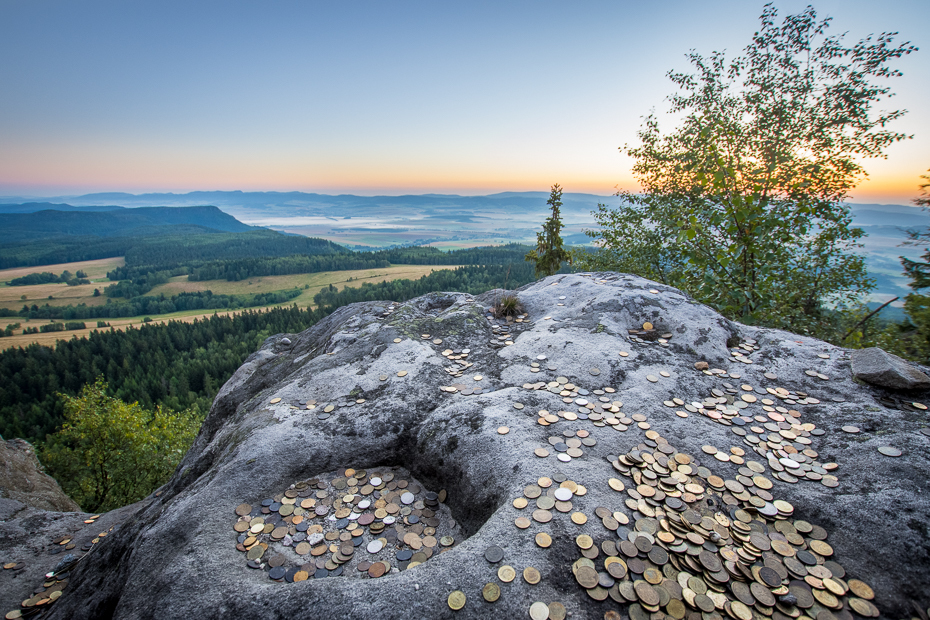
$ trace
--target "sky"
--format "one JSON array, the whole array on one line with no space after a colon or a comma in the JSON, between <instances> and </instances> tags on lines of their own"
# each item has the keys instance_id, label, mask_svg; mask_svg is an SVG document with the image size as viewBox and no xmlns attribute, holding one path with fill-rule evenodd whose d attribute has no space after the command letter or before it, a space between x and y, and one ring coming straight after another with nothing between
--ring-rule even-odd
<instances>
[{"instance_id":1,"label":"sky","mask_svg":"<svg viewBox=\"0 0 930 620\"><path fill-rule=\"evenodd\" d=\"M129 192L223 190L380 194L429 193L485 194L501 191L545 190L557 182L567 191L609 195L619 188L636 190L631 162L618 148L634 142L643 116L653 110L664 115L674 88L665 73L688 68L686 52L741 51L757 27L763 4L744 0L568 2L530 1L407 2L223 1L118 2L37 0L0 0L0 196L50 196L107 191ZM829 0L813 4L820 17L834 17L830 33L848 32L848 42L886 30L923 49L893 64L905 74L888 82L896 94L883 107L910 111L891 127L915 137L887 148L887 159L863 162L871 176L852 193L853 202L910 203L930 162L930 3L925 0ZM792 1L774 2L782 15L801 11L808 3Z\"/></svg>"}]
</instances>

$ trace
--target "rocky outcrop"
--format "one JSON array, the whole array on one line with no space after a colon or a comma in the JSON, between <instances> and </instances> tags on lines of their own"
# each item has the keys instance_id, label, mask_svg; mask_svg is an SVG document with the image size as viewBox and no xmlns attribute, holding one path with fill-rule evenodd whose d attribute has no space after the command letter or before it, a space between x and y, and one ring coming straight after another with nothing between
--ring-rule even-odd
<instances>
[{"instance_id":1,"label":"rocky outcrop","mask_svg":"<svg viewBox=\"0 0 930 620\"><path fill-rule=\"evenodd\" d=\"M848 351L810 338L733 323L676 290L624 274L578 274L549 277L517 291L527 316L511 322L489 318L487 311L499 295L433 294L401 304L374 302L344 307L304 333L273 336L224 384L197 438L169 484L121 519L68 574L68 587L47 613L52 618L260 618L309 617L446 618L548 617L645 619L657 611L674 618L770 617L850 620L855 615L910 616L912 603L928 606L930 555L927 527L928 418L919 391L904 399L853 380ZM4 596L8 606L30 596L36 584Z\"/></svg>"},{"instance_id":2,"label":"rocky outcrop","mask_svg":"<svg viewBox=\"0 0 930 620\"><path fill-rule=\"evenodd\" d=\"M13 439L0 442L0 498L13 499L25 505L45 510L64 512L80 511L76 502L66 495L56 481L45 473L35 454L33 447L27 442L21 439Z\"/></svg>"},{"instance_id":3,"label":"rocky outcrop","mask_svg":"<svg viewBox=\"0 0 930 620\"><path fill-rule=\"evenodd\" d=\"M874 385L892 389L904 390L926 389L930 388L930 377L906 361L877 347L853 351L851 360L854 377Z\"/></svg>"}]
</instances>

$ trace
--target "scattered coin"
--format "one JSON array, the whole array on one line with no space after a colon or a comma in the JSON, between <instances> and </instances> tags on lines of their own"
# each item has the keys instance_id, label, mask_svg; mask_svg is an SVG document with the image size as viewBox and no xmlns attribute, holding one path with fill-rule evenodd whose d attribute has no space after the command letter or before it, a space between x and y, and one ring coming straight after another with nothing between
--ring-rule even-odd
<instances>
[{"instance_id":1,"label":"scattered coin","mask_svg":"<svg viewBox=\"0 0 930 620\"><path fill-rule=\"evenodd\" d=\"M498 577L501 581L505 583L509 583L513 581L516 575L514 568L508 565L503 565L498 570Z\"/></svg>"},{"instance_id":2,"label":"scattered coin","mask_svg":"<svg viewBox=\"0 0 930 620\"><path fill-rule=\"evenodd\" d=\"M496 563L502 560L504 555L504 551L501 547L494 545L486 549L484 556L486 560L492 563Z\"/></svg>"},{"instance_id":3,"label":"scattered coin","mask_svg":"<svg viewBox=\"0 0 930 620\"><path fill-rule=\"evenodd\" d=\"M531 620L547 620L549 616L549 607L545 603L537 601L532 604L529 609L529 613Z\"/></svg>"},{"instance_id":4,"label":"scattered coin","mask_svg":"<svg viewBox=\"0 0 930 620\"><path fill-rule=\"evenodd\" d=\"M482 590L482 595L484 599L488 602L494 602L498 600L501 593L500 588L497 584L493 583L487 583Z\"/></svg>"},{"instance_id":5,"label":"scattered coin","mask_svg":"<svg viewBox=\"0 0 930 620\"><path fill-rule=\"evenodd\" d=\"M882 446L877 449L883 455L891 457L899 457L903 455L903 451L895 447L891 446Z\"/></svg>"},{"instance_id":6,"label":"scattered coin","mask_svg":"<svg viewBox=\"0 0 930 620\"><path fill-rule=\"evenodd\" d=\"M505 426L499 426L497 430L498 434L503 435L508 434L510 431L509 427Z\"/></svg>"},{"instance_id":7,"label":"scattered coin","mask_svg":"<svg viewBox=\"0 0 930 620\"><path fill-rule=\"evenodd\" d=\"M535 585L539 583L541 579L541 575L537 569L533 567L526 567L523 572L523 577L526 582L532 585Z\"/></svg>"},{"instance_id":8,"label":"scattered coin","mask_svg":"<svg viewBox=\"0 0 930 620\"><path fill-rule=\"evenodd\" d=\"M466 597L463 591L457 590L450 593L447 602L449 607L453 610L459 610L463 608L466 601Z\"/></svg>"}]
</instances>

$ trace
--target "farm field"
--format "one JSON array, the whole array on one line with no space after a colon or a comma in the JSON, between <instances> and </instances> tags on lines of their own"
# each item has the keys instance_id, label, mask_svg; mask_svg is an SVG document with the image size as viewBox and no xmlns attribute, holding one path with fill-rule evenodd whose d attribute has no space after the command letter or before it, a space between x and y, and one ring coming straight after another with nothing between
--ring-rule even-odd
<instances>
[{"instance_id":1,"label":"farm field","mask_svg":"<svg viewBox=\"0 0 930 620\"><path fill-rule=\"evenodd\" d=\"M259 277L237 282L222 280L188 282L185 276L180 276L146 294L153 297L162 294L168 296L186 292L210 290L217 294L255 294L309 286L300 296L281 305L311 306L315 294L331 284L341 290L346 286L359 287L365 282L375 283L384 280L417 279L435 270L454 269L454 265L400 265L384 268ZM93 297L94 284L69 288L65 283L14 287L0 287L0 307L20 308L24 302L18 297L25 293L30 303L60 305L85 303L91 305L107 303L105 297ZM88 329L23 335L19 333L10 337L0 338L0 350L36 343L52 347L56 341L85 336L96 328L96 320L86 320ZM162 323L171 320L182 320L187 322L216 313L223 315L242 311L198 310L150 316L152 323ZM144 316L106 319L110 326L117 329L142 325ZM34 319L28 321L18 317L1 317L0 330L10 324L19 323L23 326L39 327L51 321ZM0 271L0 277L5 281L37 270L58 273L65 269L73 270L63 265L53 265L33 268L15 276L3 275L12 270ZM86 263L72 263L76 269L88 269L78 266ZM75 295L78 289L82 289L83 295ZM48 294L53 294L54 300L47 300ZM14 296L7 301L3 295ZM118 265L111 263L110 269ZM86 261L92 263L101 261ZM258 307L249 310L262 309Z\"/></svg>"}]
</instances>

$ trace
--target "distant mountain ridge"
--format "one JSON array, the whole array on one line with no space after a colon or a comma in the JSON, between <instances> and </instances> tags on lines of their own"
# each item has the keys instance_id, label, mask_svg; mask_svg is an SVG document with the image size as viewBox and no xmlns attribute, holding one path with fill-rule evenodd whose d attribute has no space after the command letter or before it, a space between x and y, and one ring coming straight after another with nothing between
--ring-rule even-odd
<instances>
[{"instance_id":1,"label":"distant mountain ridge","mask_svg":"<svg viewBox=\"0 0 930 620\"><path fill-rule=\"evenodd\" d=\"M130 209L119 207L94 207L90 210L72 208L72 210L54 209L0 213L0 229L4 230L6 242L69 237L100 237L147 236L179 227L204 233L212 231L225 232L244 232L256 229L245 224L214 206L179 207L142 207ZM13 205L22 209L31 208L29 204Z\"/></svg>"}]
</instances>

